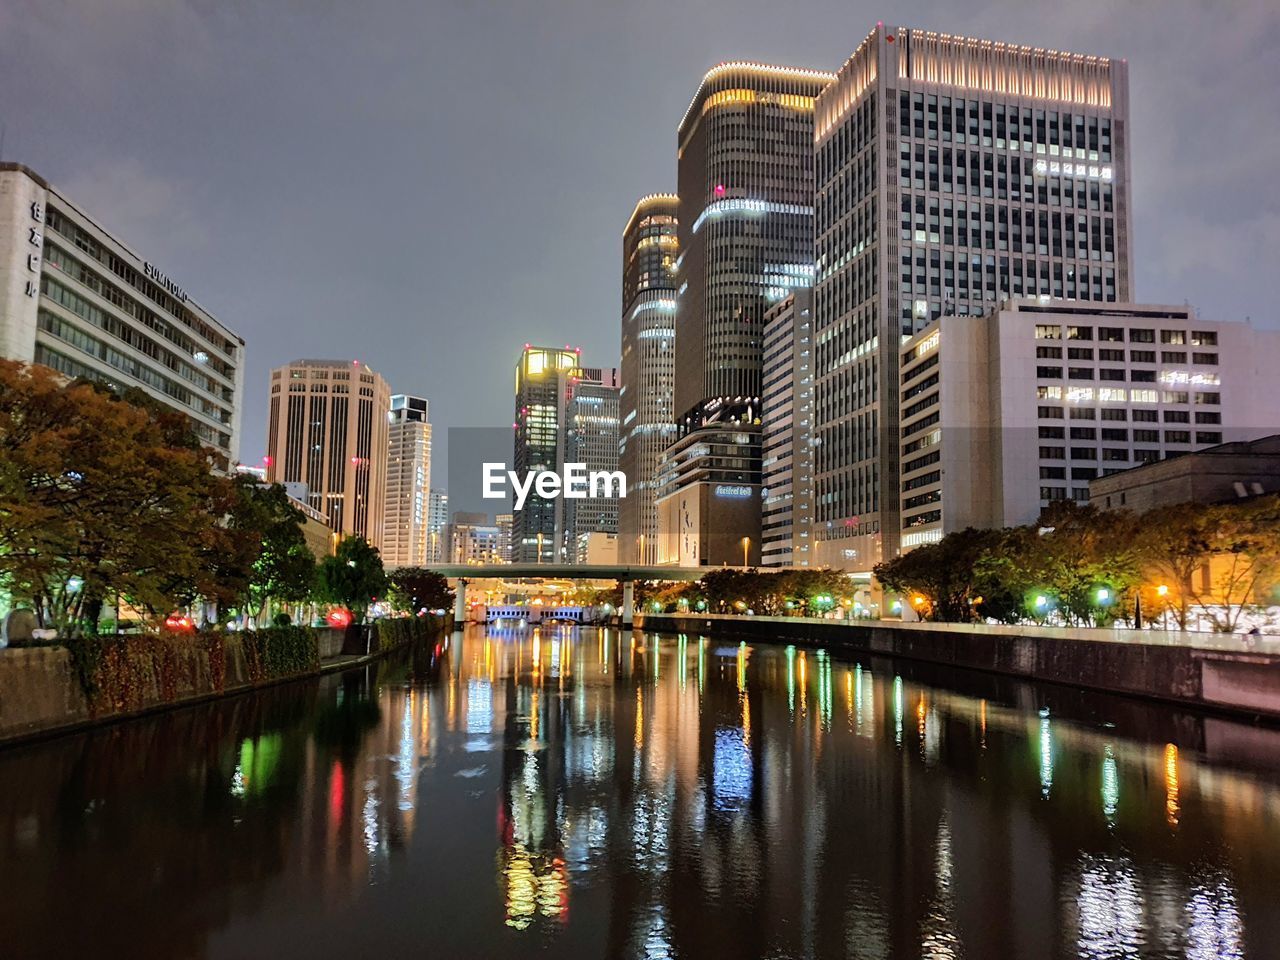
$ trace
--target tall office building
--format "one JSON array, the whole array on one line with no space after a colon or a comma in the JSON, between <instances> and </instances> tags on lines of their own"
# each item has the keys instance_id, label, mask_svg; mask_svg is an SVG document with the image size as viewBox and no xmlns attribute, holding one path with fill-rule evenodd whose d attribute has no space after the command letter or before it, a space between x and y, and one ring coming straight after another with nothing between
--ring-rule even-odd
<instances>
[{"instance_id":1,"label":"tall office building","mask_svg":"<svg viewBox=\"0 0 1280 960\"><path fill-rule=\"evenodd\" d=\"M421 566L428 561L430 476L431 470L431 430L428 401L424 398L394 394L390 400L388 428L387 478L383 532L382 558L386 567Z\"/></svg>"},{"instance_id":2,"label":"tall office building","mask_svg":"<svg viewBox=\"0 0 1280 960\"><path fill-rule=\"evenodd\" d=\"M447 532L449 521L449 496L443 489L430 489L428 504L427 562L431 564L444 563L448 555Z\"/></svg>"},{"instance_id":3,"label":"tall office building","mask_svg":"<svg viewBox=\"0 0 1280 960\"><path fill-rule=\"evenodd\" d=\"M785 298L792 289L813 283L813 129L815 99L835 75L817 71L746 63L724 63L707 73L678 129L678 243L674 406L678 436L667 452L665 474L673 483L661 491L660 524L678 523L687 548L665 562L758 563L760 547L760 407L764 315L771 305Z\"/></svg>"},{"instance_id":4,"label":"tall office building","mask_svg":"<svg viewBox=\"0 0 1280 960\"><path fill-rule=\"evenodd\" d=\"M656 562L658 525L656 501L659 462L663 451L675 437L673 400L675 355L674 320L676 301L675 263L677 252L677 196L657 193L640 199L632 213L623 234L622 347L620 401L621 426L619 465L628 482L628 495L619 504L618 532L624 561L644 564Z\"/></svg>"},{"instance_id":5,"label":"tall office building","mask_svg":"<svg viewBox=\"0 0 1280 960\"><path fill-rule=\"evenodd\" d=\"M390 391L384 379L359 361L299 360L272 370L269 397L267 481L306 484L308 502L327 517L330 528L341 536L357 535L382 549L387 465Z\"/></svg>"},{"instance_id":6,"label":"tall office building","mask_svg":"<svg viewBox=\"0 0 1280 960\"><path fill-rule=\"evenodd\" d=\"M764 338L762 483L763 487L762 540L761 565L768 567L803 567L812 565L813 463L812 425L814 397L812 294L811 288L797 288L793 294L766 313Z\"/></svg>"},{"instance_id":7,"label":"tall office building","mask_svg":"<svg viewBox=\"0 0 1280 960\"><path fill-rule=\"evenodd\" d=\"M194 301L178 284L107 231L38 174L16 163L0 163L0 357L48 366L71 378L83 377L116 386L138 388L163 405L185 416L220 470L230 471L238 457L245 342Z\"/></svg>"},{"instance_id":8,"label":"tall office building","mask_svg":"<svg viewBox=\"0 0 1280 960\"><path fill-rule=\"evenodd\" d=\"M818 100L816 112L815 321L817 388L816 563L860 571L898 553L901 538L899 349L902 342L944 315L986 315L1008 298L1035 296L1092 301L1125 301L1131 297L1127 69L1125 63L1094 57L879 25L863 41Z\"/></svg>"},{"instance_id":9,"label":"tall office building","mask_svg":"<svg viewBox=\"0 0 1280 960\"><path fill-rule=\"evenodd\" d=\"M618 469L618 370L582 367L579 349L537 347L526 344L516 368L516 384L513 465L518 477L537 470L561 473L566 462L589 463L588 469ZM579 526L585 529L595 522L609 524L608 532L617 532L617 502L594 505L589 501L561 497L544 498L530 492L523 507L512 512L512 562L529 563L573 563L577 554L572 545Z\"/></svg>"},{"instance_id":10,"label":"tall office building","mask_svg":"<svg viewBox=\"0 0 1280 960\"><path fill-rule=\"evenodd\" d=\"M903 345L900 382L902 551L968 527L995 528L1033 523L1046 505L1062 500L1088 501L1092 482L1138 465L1172 458L1225 442L1252 440L1273 433L1280 422L1280 393L1270 388L1280 364L1280 331L1256 330L1245 323L1207 321L1186 307L1046 301L1036 298L1010 301L988 316L942 316Z\"/></svg>"},{"instance_id":11,"label":"tall office building","mask_svg":"<svg viewBox=\"0 0 1280 960\"><path fill-rule=\"evenodd\" d=\"M619 470L619 372L616 368L580 369L580 375L570 379L566 398L564 463L584 463L588 474L600 471L615 472ZM628 499L611 496L590 496L583 498L563 498L563 556L567 562L586 562L586 540L591 533L617 537L620 503Z\"/></svg>"}]
</instances>

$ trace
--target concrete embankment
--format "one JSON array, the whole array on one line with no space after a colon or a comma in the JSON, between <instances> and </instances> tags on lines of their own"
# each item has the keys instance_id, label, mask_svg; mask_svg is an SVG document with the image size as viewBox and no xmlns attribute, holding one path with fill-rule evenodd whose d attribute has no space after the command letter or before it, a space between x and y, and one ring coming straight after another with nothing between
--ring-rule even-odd
<instances>
[{"instance_id":1,"label":"concrete embankment","mask_svg":"<svg viewBox=\"0 0 1280 960\"><path fill-rule=\"evenodd\" d=\"M167 646L137 649L120 648L109 668L99 665L95 672L103 686L88 693L83 675L85 667L63 646L16 647L0 648L0 745L11 742L242 693L282 682L359 666L419 638L406 631L386 631L385 640L375 625L360 654L343 654L344 631L324 627L310 631L315 647L304 657L272 663L261 645L252 649L241 634L221 634L214 643L205 635L195 635L186 643L172 642ZM449 626L449 617L434 617L418 633L442 636Z\"/></svg>"},{"instance_id":2,"label":"concrete embankment","mask_svg":"<svg viewBox=\"0 0 1280 960\"><path fill-rule=\"evenodd\" d=\"M1127 630L1017 627L965 624L903 623L879 621L848 622L815 619L713 615L646 614L643 629L762 641L815 645L947 665L1191 705L1280 718L1280 640L1264 638L1254 643L1242 637Z\"/></svg>"}]
</instances>

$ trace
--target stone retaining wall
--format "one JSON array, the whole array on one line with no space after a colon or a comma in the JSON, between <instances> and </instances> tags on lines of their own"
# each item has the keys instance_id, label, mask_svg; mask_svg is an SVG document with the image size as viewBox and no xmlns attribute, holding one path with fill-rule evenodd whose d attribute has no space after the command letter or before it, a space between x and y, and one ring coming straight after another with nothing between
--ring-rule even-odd
<instances>
[{"instance_id":1,"label":"stone retaining wall","mask_svg":"<svg viewBox=\"0 0 1280 960\"><path fill-rule=\"evenodd\" d=\"M90 703L84 692L71 653L62 646L0 648L0 743L62 729L67 729L234 693L335 668L341 664L363 662L367 657L338 659L343 646L344 630L318 627L315 631L320 660L320 669L253 683L239 635L226 634L223 641L225 673L221 687L216 683L206 647L196 641L181 651L172 674L172 696L166 694L160 677L150 670L144 674L128 705L121 708ZM432 629L438 632L447 626L446 618L433 618ZM375 642L371 648L379 653L388 652Z\"/></svg>"},{"instance_id":2,"label":"stone retaining wall","mask_svg":"<svg viewBox=\"0 0 1280 960\"><path fill-rule=\"evenodd\" d=\"M646 614L643 623L645 629L826 646L1006 674L1031 679L1249 713L1280 717L1280 651L1272 640L1252 648L1241 638L1141 636L1129 640L1120 631L1001 627L922 623L902 624L879 621L852 622L794 618L766 618L713 615Z\"/></svg>"}]
</instances>

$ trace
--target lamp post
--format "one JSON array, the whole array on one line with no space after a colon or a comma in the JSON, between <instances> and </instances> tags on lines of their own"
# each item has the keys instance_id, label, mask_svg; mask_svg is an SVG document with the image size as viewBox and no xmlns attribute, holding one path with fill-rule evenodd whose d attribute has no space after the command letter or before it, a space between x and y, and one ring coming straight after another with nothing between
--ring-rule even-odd
<instances>
[{"instance_id":1,"label":"lamp post","mask_svg":"<svg viewBox=\"0 0 1280 960\"><path fill-rule=\"evenodd\" d=\"M644 551L645 543L645 534L641 533L639 536L639 554L637 560L639 564L645 564L645 555Z\"/></svg>"},{"instance_id":2,"label":"lamp post","mask_svg":"<svg viewBox=\"0 0 1280 960\"><path fill-rule=\"evenodd\" d=\"M749 551L751 540L750 536L745 536L742 538L743 556L743 567L746 568L749 566Z\"/></svg>"}]
</instances>

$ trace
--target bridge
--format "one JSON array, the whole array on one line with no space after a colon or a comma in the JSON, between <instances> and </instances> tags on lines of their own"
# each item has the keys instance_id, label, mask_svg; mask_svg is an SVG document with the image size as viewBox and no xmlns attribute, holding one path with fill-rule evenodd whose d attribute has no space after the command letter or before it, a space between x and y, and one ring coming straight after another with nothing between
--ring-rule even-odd
<instances>
[{"instance_id":1,"label":"bridge","mask_svg":"<svg viewBox=\"0 0 1280 960\"><path fill-rule=\"evenodd\" d=\"M634 581L639 580L666 581L696 581L715 568L644 565L599 565L552 563L513 563L478 565L454 564L432 564L425 568L456 582L454 622L460 625L466 618L466 583L478 579L509 579L614 580L622 584L623 595L621 626L631 627L634 619Z\"/></svg>"}]
</instances>

